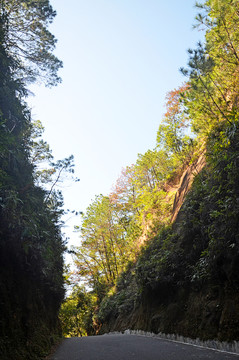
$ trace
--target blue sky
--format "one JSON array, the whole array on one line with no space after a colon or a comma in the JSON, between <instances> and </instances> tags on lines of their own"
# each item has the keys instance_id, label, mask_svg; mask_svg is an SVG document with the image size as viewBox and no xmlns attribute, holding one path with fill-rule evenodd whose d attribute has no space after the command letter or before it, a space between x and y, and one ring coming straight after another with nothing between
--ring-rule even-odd
<instances>
[{"instance_id":1,"label":"blue sky","mask_svg":"<svg viewBox=\"0 0 239 360\"><path fill-rule=\"evenodd\" d=\"M55 53L64 63L64 68L60 71L63 81L58 87L50 89L35 85L31 88L36 95L28 99L32 110L33 118L40 119L45 127L44 139L48 141L56 159L63 158L71 154L75 155L76 173L81 181L63 190L66 208L84 211L96 194L108 195L122 168L135 162L138 154L154 148L157 130L164 111L165 94L181 85L184 80L178 69L187 64L187 49L195 47L203 34L192 28L197 11L194 7L194 0L83 0L52 0L51 4L58 13L50 29L58 40ZM73 225L79 225L79 219L75 218L69 221L65 230L72 242L76 243L79 236L73 233Z\"/></svg>"}]
</instances>

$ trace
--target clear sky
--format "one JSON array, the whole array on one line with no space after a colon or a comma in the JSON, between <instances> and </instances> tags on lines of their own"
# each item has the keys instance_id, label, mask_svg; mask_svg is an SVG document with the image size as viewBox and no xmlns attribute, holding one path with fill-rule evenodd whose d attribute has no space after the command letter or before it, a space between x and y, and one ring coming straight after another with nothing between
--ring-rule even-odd
<instances>
[{"instance_id":1,"label":"clear sky","mask_svg":"<svg viewBox=\"0 0 239 360\"><path fill-rule=\"evenodd\" d=\"M64 68L59 72L64 82L57 87L51 89L35 86L31 87L36 97L31 97L28 102L32 108L33 119L40 119L46 128L44 138L50 145L57 160L73 154L75 156L76 172L81 181L63 190L66 208L84 211L96 194L108 195L122 168L135 162L138 154L154 148L157 129L165 109L164 105L166 93L181 85L185 80L178 70L187 63L187 49L195 47L202 34L192 28L197 11L194 7L194 0L51 0L51 4L58 13L50 30L58 40L55 53L64 63ZM76 243L77 236L73 232L73 224L78 225L80 220L76 218L68 222L65 232Z\"/></svg>"}]
</instances>

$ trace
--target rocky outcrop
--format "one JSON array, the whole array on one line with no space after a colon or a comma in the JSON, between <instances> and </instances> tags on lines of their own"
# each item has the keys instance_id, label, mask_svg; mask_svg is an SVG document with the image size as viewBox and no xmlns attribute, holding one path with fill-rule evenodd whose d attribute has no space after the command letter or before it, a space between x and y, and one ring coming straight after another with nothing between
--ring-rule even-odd
<instances>
[{"instance_id":1,"label":"rocky outcrop","mask_svg":"<svg viewBox=\"0 0 239 360\"><path fill-rule=\"evenodd\" d=\"M175 189L176 187L176 192L173 206L171 223L172 222L173 223L176 219L178 215L180 209L184 201L185 197L190 189L194 179L197 174L201 172L201 170L205 167L206 163L205 151L203 151L197 159L184 170L183 174L179 178L179 182L176 184L174 184Z\"/></svg>"},{"instance_id":2,"label":"rocky outcrop","mask_svg":"<svg viewBox=\"0 0 239 360\"><path fill-rule=\"evenodd\" d=\"M155 293L148 293L143 300L141 304L130 313L121 314L116 317L111 317L108 322L103 325L101 329L101 333L105 333L115 331L124 331L128 329L149 331L154 333L179 334L182 336L192 338L200 338L201 340L216 339L220 341L231 341L239 340L239 322L238 318L239 310L239 296L225 287L214 286L208 285L200 290L183 288L177 289L173 295L164 302L159 301L159 296Z\"/></svg>"}]
</instances>

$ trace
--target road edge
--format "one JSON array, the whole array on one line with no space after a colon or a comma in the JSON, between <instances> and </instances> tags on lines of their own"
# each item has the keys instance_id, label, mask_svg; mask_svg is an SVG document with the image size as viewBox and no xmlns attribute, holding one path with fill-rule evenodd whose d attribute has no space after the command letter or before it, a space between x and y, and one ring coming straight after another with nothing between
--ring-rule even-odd
<instances>
[{"instance_id":1,"label":"road edge","mask_svg":"<svg viewBox=\"0 0 239 360\"><path fill-rule=\"evenodd\" d=\"M205 348L221 352L223 352L239 356L239 341L234 341L230 343L225 341L226 342L221 342L217 340L209 340L203 341L198 338L194 339L193 339L176 334L169 334L159 333L157 334L149 332L146 332L142 330L134 330L128 329L123 332L112 332L108 333L109 335L116 334L135 335L149 337L158 338L175 342Z\"/></svg>"}]
</instances>

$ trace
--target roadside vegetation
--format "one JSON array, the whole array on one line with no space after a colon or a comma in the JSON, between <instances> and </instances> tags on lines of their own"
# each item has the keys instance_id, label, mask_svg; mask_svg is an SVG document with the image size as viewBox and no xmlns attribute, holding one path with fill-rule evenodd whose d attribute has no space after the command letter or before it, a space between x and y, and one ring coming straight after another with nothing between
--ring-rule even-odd
<instances>
[{"instance_id":1,"label":"roadside vegetation","mask_svg":"<svg viewBox=\"0 0 239 360\"><path fill-rule=\"evenodd\" d=\"M63 197L58 185L64 176L74 176L74 158L70 156L62 160L55 161L48 144L42 139L43 127L41 123L32 118L26 102L28 94L28 86L35 81L43 83L47 86L56 86L61 80L57 72L63 65L53 54L56 42L55 37L49 32L48 27L56 15L48 0L26 1L0 0L0 7L0 239L0 356L2 360L39 359L46 355L57 337L61 334L58 316L59 309L64 296L63 269L63 253L67 246L61 232L63 210Z\"/></svg>"},{"instance_id":2,"label":"roadside vegetation","mask_svg":"<svg viewBox=\"0 0 239 360\"><path fill-rule=\"evenodd\" d=\"M78 228L80 236L80 246L73 249L76 269L73 282L80 281L87 290L86 294L92 298L91 304L92 326L87 333L114 330L138 326L145 330L176 332L179 310L175 312L174 327L169 324L171 320L158 322L157 327L136 320L139 309L155 302L158 306L176 301L173 297L180 289L184 289L188 297L196 289L215 288L225 296L218 297L220 314L222 315L227 290L235 295L238 288L238 255L239 251L238 234L238 161L239 127L238 123L239 29L239 2L232 0L210 0L197 5L199 13L196 19L196 27L201 28L205 31L205 40L203 44L199 43L196 49L188 50L189 58L187 67L180 69L186 78L183 85L166 95L166 112L159 126L155 148L139 155L136 163L124 169L113 190L108 196L98 195L83 216L82 225ZM200 156L205 156L206 166L198 173L194 173L194 182L180 210L175 223L171 222L175 209L174 197L179 187L179 181L185 170L197 162ZM207 332L205 326L200 329L191 329L191 336L226 338L231 340L239 336L236 325L232 324L230 331L222 324L219 331L220 315L217 319ZM71 298L66 299L62 309L63 315L68 302ZM77 306L81 313L81 300ZM89 316L84 329L88 329ZM186 333L182 325L181 332Z\"/></svg>"},{"instance_id":3,"label":"roadside vegetation","mask_svg":"<svg viewBox=\"0 0 239 360\"><path fill-rule=\"evenodd\" d=\"M65 159L55 160L49 146L43 139L43 125L33 118L27 105L28 85L36 81L55 87L61 80L58 73L63 64L54 54L56 39L48 29L56 14L48 0L27 1L0 0L0 244L0 353L3 360L37 360L47 355L51 346L59 336L82 336L129 328L140 329L157 332L178 333L189 337L214 338L221 340L239 340L239 264L239 190L238 186L239 152L239 0L208 0L196 5L199 11L195 26L205 31L205 41L194 49L188 50L188 64L181 70L186 80L178 89L174 89L166 95L166 112L159 125L155 147L138 156L136 163L123 169L110 194L96 196L82 216L82 222L74 227L79 233L79 246L69 250L73 256L75 270L64 269L63 254L67 245L61 230L63 224L62 217L65 213L63 197L58 185L65 176L77 181L74 176L74 156L68 155ZM65 297L64 283L72 287Z\"/></svg>"}]
</instances>

